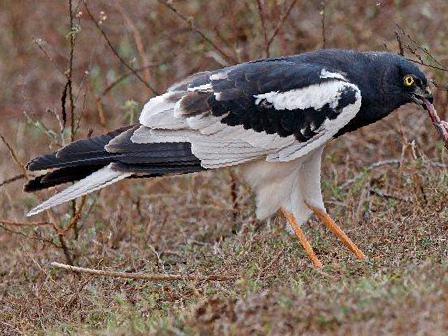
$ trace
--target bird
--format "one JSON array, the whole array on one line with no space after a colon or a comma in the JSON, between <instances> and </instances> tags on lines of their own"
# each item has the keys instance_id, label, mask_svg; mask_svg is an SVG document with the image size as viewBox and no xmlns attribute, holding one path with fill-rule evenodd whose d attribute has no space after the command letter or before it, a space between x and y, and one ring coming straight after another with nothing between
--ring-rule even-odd
<instances>
[{"instance_id":1,"label":"bird","mask_svg":"<svg viewBox=\"0 0 448 336\"><path fill-rule=\"evenodd\" d=\"M27 215L31 216L128 178L149 178L166 175L186 174L215 169L238 166L243 179L255 194L256 216L261 221L280 213L284 216L315 267L320 269L323 265L301 228L313 214L360 260L366 259L366 255L344 232L329 215L324 204L321 188L321 161L325 145L336 138L382 119L403 105L413 103L426 108L434 103L426 76L414 63L397 54L385 52L332 49L323 49L295 55L262 59L193 74L169 87L163 94L150 98L143 108L137 124L127 126L102 135L75 141L53 153L36 157L27 164L28 171L46 171L24 186L25 191L33 192L69 182L74 183L31 210Z\"/></svg>"}]
</instances>

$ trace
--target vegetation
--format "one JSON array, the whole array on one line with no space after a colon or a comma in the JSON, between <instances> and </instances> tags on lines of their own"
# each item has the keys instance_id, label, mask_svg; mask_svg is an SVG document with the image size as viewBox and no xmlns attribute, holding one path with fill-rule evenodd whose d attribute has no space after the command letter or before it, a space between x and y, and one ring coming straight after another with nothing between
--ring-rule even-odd
<instances>
[{"instance_id":1,"label":"vegetation","mask_svg":"<svg viewBox=\"0 0 448 336\"><path fill-rule=\"evenodd\" d=\"M40 153L54 150L73 139L99 134L135 121L143 104L156 92L163 92L170 84L192 73L261 57L292 54L324 47L399 51L430 66L421 67L436 83L434 90L439 116L448 120L448 4L445 0L417 1L392 1L216 0L64 1L2 1L0 15L0 112L1 118L0 210L0 332L6 335L197 335L250 335L255 334L360 335L393 334L445 335L448 331L448 203L448 157L426 114L414 106L406 106L383 121L340 138L326 147L323 176L325 199L330 213L369 257L368 262L359 262L315 219L303 226L325 268L315 271L296 239L285 231L282 217L257 223L250 190L239 181L237 171L226 170L176 177L126 181L35 218L27 219L23 213L55 191L27 194L20 191L27 176L23 163ZM78 266L111 271L202 276L217 275L231 277L224 281L198 280L145 281L75 273L51 267L50 262L71 263Z\"/></svg>"}]
</instances>

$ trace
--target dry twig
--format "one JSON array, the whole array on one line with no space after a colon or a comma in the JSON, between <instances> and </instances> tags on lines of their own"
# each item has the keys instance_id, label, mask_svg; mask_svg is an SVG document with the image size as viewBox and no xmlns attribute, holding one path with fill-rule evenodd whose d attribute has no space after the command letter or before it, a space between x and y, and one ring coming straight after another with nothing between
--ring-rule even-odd
<instances>
[{"instance_id":1,"label":"dry twig","mask_svg":"<svg viewBox=\"0 0 448 336\"><path fill-rule=\"evenodd\" d=\"M190 29L200 35L200 37L216 50L223 58L232 63L238 63L236 59L226 53L199 28L195 26L193 19L187 17L176 9L172 4L165 0L157 0L158 2L166 7L174 13L179 18L190 26Z\"/></svg>"},{"instance_id":2,"label":"dry twig","mask_svg":"<svg viewBox=\"0 0 448 336\"><path fill-rule=\"evenodd\" d=\"M102 99L117 85L128 77L134 73L133 71L128 71L119 77L111 83L103 90L101 94L96 97L96 104L100 123L103 127L106 126L106 118L103 107ZM138 72L144 71L145 69L153 67L158 65L160 64L152 64L136 69L135 68L135 72Z\"/></svg>"},{"instance_id":3,"label":"dry twig","mask_svg":"<svg viewBox=\"0 0 448 336\"><path fill-rule=\"evenodd\" d=\"M150 69L145 48L145 44L144 44L142 36L140 32L137 28L133 21L126 12L125 9L120 3L116 1L115 4L121 14L132 32L133 37L139 54L143 70L143 76L146 82L150 82L151 77L149 69Z\"/></svg>"},{"instance_id":4,"label":"dry twig","mask_svg":"<svg viewBox=\"0 0 448 336\"><path fill-rule=\"evenodd\" d=\"M56 262L52 262L50 265L57 268L60 268L74 272L90 274L96 276L104 276L118 278L152 281L174 281L178 280L189 281L226 281L233 280L236 278L232 276L221 275L199 276L186 275L176 274L154 274L134 273L130 273L110 271L99 270L81 267L73 266Z\"/></svg>"},{"instance_id":5,"label":"dry twig","mask_svg":"<svg viewBox=\"0 0 448 336\"><path fill-rule=\"evenodd\" d=\"M270 53L268 41L267 29L266 25L264 12L263 10L263 6L261 2L261 0L256 0L257 4L257 7L259 15L263 33L264 41L265 55L266 57L270 57Z\"/></svg>"},{"instance_id":6,"label":"dry twig","mask_svg":"<svg viewBox=\"0 0 448 336\"><path fill-rule=\"evenodd\" d=\"M20 180L25 178L27 177L23 174L19 174L19 175L14 176L5 180L1 182L0 183L0 187L2 187L14 182L18 180Z\"/></svg>"},{"instance_id":7,"label":"dry twig","mask_svg":"<svg viewBox=\"0 0 448 336\"><path fill-rule=\"evenodd\" d=\"M48 222L20 222L2 219L0 219L0 223L7 225L16 226L51 226L52 224Z\"/></svg>"},{"instance_id":8,"label":"dry twig","mask_svg":"<svg viewBox=\"0 0 448 336\"><path fill-rule=\"evenodd\" d=\"M67 115L65 107L67 97L68 95L70 110L70 128L71 132L70 137L71 141L74 141L75 137L75 107L74 103L72 81L73 67L75 44L77 34L77 30L74 25L73 11L73 7L72 0L68 0L69 8L69 22L70 28L69 37L70 43L68 68L66 73L67 81L63 91L61 99L62 111L62 126L61 133L63 132L66 124L67 119Z\"/></svg>"},{"instance_id":9,"label":"dry twig","mask_svg":"<svg viewBox=\"0 0 448 336\"><path fill-rule=\"evenodd\" d=\"M270 51L270 47L275 38L288 17L292 9L297 2L297 0L292 0L286 11L282 16L277 24L276 28L275 28L273 33L269 39L268 41L267 48L268 52Z\"/></svg>"},{"instance_id":10,"label":"dry twig","mask_svg":"<svg viewBox=\"0 0 448 336\"><path fill-rule=\"evenodd\" d=\"M399 165L403 162L402 161L401 159L392 159L388 160L385 160L376 162L365 168L364 168L363 172L360 173L350 179L345 181L344 183L339 186L340 189L344 189L346 188L363 177L366 173L374 169L385 166L390 165ZM427 161L428 164L433 167L440 168L447 168L448 166L448 165L439 162Z\"/></svg>"},{"instance_id":11,"label":"dry twig","mask_svg":"<svg viewBox=\"0 0 448 336\"><path fill-rule=\"evenodd\" d=\"M61 248L61 246L57 245L53 240L37 237L31 236L24 233L20 231L16 231L11 229L4 225L0 224L0 228L9 233L19 235L27 239L38 241L49 244L57 248Z\"/></svg>"},{"instance_id":12,"label":"dry twig","mask_svg":"<svg viewBox=\"0 0 448 336\"><path fill-rule=\"evenodd\" d=\"M18 155L11 145L9 143L2 134L0 134L0 138L7 148L9 153L11 157L22 172L26 179L28 176L28 175L25 164L19 159Z\"/></svg>"},{"instance_id":13,"label":"dry twig","mask_svg":"<svg viewBox=\"0 0 448 336\"><path fill-rule=\"evenodd\" d=\"M326 0L322 0L324 1L321 1L321 9L320 13L321 17L321 25L322 43L322 48L326 49Z\"/></svg>"}]
</instances>

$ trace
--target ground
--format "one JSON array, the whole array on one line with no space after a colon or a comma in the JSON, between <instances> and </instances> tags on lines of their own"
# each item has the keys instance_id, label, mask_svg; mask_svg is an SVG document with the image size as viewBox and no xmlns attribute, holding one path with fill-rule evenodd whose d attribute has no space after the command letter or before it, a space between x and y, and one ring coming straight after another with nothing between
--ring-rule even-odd
<instances>
[{"instance_id":1,"label":"ground","mask_svg":"<svg viewBox=\"0 0 448 336\"><path fill-rule=\"evenodd\" d=\"M7 0L2 2L0 46L0 133L5 140L1 142L0 183L18 175L17 181L0 186L0 329L4 335L197 335L221 334L228 335L352 335L444 335L448 333L448 185L447 154L423 110L407 105L383 121L340 138L329 145L324 153L323 176L324 199L331 215L368 257L367 262L359 262L314 218L303 227L325 268L314 270L296 238L285 231L282 217L260 222L255 220L253 196L239 179L237 170L224 170L170 178L125 181L78 201L75 221L71 205L58 207L48 215L27 219L23 214L54 191L31 194L22 193L22 164L34 156L57 148L71 138L70 85L73 93L75 138L96 134L133 122L145 101L154 94L150 86L160 93L176 80L194 72L261 57L291 54L326 47L400 51L395 34L398 23L417 44L429 49L440 65L420 49L425 62L444 69L448 62L447 1L331 1L321 2L295 1L170 1L167 6L161 1L97 1L87 4L98 25L94 25L83 3L73 2L73 29L69 28L68 2L47 0L32 2ZM54 261L102 270L169 274L224 275L231 279L224 281L144 281L79 275L51 267ZM421 67L440 86L434 89L439 116L448 120L447 70ZM402 48L413 58L410 39L401 34ZM73 66L70 67L70 39L74 37ZM127 67L139 69L140 82ZM66 124L64 118L61 100L65 101Z\"/></svg>"}]
</instances>

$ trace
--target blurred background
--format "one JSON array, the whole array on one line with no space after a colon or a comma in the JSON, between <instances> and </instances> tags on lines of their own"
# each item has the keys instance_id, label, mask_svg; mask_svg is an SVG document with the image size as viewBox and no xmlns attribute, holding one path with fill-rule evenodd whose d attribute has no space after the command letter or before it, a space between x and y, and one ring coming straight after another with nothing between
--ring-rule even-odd
<instances>
[{"instance_id":1,"label":"blurred background","mask_svg":"<svg viewBox=\"0 0 448 336\"><path fill-rule=\"evenodd\" d=\"M143 105L148 99L189 74L260 58L294 54L324 48L343 48L399 52L426 65L421 67L435 83L433 89L440 118L448 120L448 2L444 0L373 1L227 0L38 1L2 0L0 4L0 153L0 329L5 334L106 334L110 335L171 334L376 334L445 334L448 330L446 315L448 298L447 267L448 192L447 153L425 114L415 106L405 106L385 120L345 136L329 145L325 155L323 185L329 211L371 258L365 265L357 262L314 220L304 227L327 268L318 273L309 268L309 262L297 242L284 232L281 218L259 223L255 220L252 195L239 180L237 171L224 170L172 178L126 181L40 217L25 219L24 213L54 191L26 195L21 189L28 176L23 169L25 163L36 155L57 149L71 140L95 135L135 122ZM194 282L153 283L74 275L48 267L52 260L94 268L131 272L232 275L235 280L220 283Z\"/></svg>"}]
</instances>

